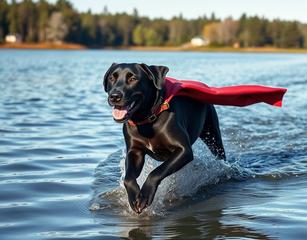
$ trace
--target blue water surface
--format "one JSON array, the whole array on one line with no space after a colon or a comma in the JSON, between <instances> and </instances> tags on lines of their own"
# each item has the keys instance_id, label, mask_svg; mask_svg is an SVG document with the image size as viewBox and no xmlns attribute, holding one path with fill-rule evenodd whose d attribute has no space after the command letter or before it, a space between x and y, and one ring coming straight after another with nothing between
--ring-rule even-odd
<instances>
[{"instance_id":1,"label":"blue water surface","mask_svg":"<svg viewBox=\"0 0 307 240\"><path fill-rule=\"evenodd\" d=\"M0 50L0 239L210 239L306 239L307 231L307 55L299 54L212 53L182 52L152 52L88 50L84 51L26 50ZM229 162L223 163L215 160L201 141L194 145L195 160L179 172L162 182L152 206L139 217L128 208L126 195L121 182L125 147L121 130L122 126L114 122L102 86L102 76L112 62L144 62L148 64L167 65L170 69L169 76L181 79L192 79L202 81L209 85L220 86L243 84L258 84L284 87L288 88L282 109L260 103L246 108L217 106L221 129ZM146 175L156 166L156 162L148 158L140 182L144 181Z\"/></svg>"}]
</instances>

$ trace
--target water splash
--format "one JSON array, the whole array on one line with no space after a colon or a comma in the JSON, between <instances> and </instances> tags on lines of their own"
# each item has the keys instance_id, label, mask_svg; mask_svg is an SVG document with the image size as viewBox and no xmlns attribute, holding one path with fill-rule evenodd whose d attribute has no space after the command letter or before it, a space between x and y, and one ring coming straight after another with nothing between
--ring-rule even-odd
<instances>
[{"instance_id":1,"label":"water splash","mask_svg":"<svg viewBox=\"0 0 307 240\"><path fill-rule=\"evenodd\" d=\"M200 139L193 146L194 160L179 171L164 179L159 186L152 204L141 214L147 216L160 215L164 215L168 208L178 204L181 200L187 197L193 197L201 188L233 178L239 179L238 178L246 176L247 171L239 166L236 162L230 163L220 160L214 158ZM99 198L96 197L90 208L93 211L107 208L111 208L119 214L128 215L135 215L135 213L130 209L125 189L123 183L125 168L124 151L117 152L117 156L121 158L119 166L121 175L118 186L111 190L105 192L99 195ZM146 156L144 167L141 174L137 180L138 184L142 186L150 172L162 163Z\"/></svg>"}]
</instances>

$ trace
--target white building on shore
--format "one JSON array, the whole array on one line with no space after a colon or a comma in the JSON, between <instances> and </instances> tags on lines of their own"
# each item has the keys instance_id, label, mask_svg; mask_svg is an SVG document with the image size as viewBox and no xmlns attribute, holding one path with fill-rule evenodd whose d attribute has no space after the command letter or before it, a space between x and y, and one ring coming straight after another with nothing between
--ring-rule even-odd
<instances>
[{"instance_id":1,"label":"white building on shore","mask_svg":"<svg viewBox=\"0 0 307 240\"><path fill-rule=\"evenodd\" d=\"M5 42L10 43L20 43L21 41L21 36L18 34L10 34L5 37Z\"/></svg>"},{"instance_id":2,"label":"white building on shore","mask_svg":"<svg viewBox=\"0 0 307 240\"><path fill-rule=\"evenodd\" d=\"M209 45L210 41L207 39L199 36L195 36L197 37L192 38L190 42L191 45L195 47L205 46Z\"/></svg>"}]
</instances>

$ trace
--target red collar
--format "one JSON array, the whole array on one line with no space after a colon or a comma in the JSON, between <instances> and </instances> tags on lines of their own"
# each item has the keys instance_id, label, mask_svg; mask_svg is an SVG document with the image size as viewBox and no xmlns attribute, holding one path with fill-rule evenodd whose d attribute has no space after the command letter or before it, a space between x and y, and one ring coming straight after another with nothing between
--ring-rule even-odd
<instances>
[{"instance_id":1,"label":"red collar","mask_svg":"<svg viewBox=\"0 0 307 240\"><path fill-rule=\"evenodd\" d=\"M159 114L168 109L169 109L169 104L167 100L166 100L161 104L160 104L158 108L157 107L155 111L153 111L152 115L143 120L144 121L137 122L130 120L128 120L128 124L131 126L143 125L146 124L154 122L158 117Z\"/></svg>"}]
</instances>

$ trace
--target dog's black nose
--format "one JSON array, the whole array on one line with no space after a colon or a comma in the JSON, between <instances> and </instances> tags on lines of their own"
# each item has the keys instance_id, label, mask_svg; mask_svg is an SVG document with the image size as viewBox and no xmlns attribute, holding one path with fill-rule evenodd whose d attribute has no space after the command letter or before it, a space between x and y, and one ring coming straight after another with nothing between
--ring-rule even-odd
<instances>
[{"instance_id":1,"label":"dog's black nose","mask_svg":"<svg viewBox=\"0 0 307 240\"><path fill-rule=\"evenodd\" d=\"M115 103L116 103L120 102L123 96L123 94L119 92L115 92L117 93L113 93L109 95L110 102Z\"/></svg>"}]
</instances>

